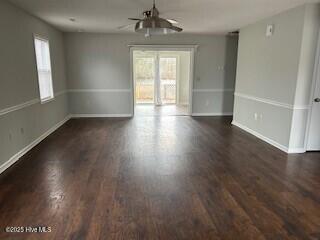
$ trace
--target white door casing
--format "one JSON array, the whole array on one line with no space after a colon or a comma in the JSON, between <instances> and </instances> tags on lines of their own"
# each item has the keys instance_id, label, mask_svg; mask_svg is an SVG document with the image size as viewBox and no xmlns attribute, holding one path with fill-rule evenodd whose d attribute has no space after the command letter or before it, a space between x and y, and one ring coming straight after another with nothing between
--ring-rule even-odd
<instances>
[{"instance_id":1,"label":"white door casing","mask_svg":"<svg viewBox=\"0 0 320 240\"><path fill-rule=\"evenodd\" d=\"M319 151L320 149L320 80L319 73L318 75L313 101L311 108L311 113L310 126L309 130L308 139L307 150L310 151Z\"/></svg>"},{"instance_id":2,"label":"white door casing","mask_svg":"<svg viewBox=\"0 0 320 240\"><path fill-rule=\"evenodd\" d=\"M133 70L133 53L135 50L150 51L186 51L190 52L190 56L189 87L189 94L188 111L189 115L192 115L193 99L193 94L194 72L194 63L195 53L198 49L198 45L141 45L137 44L139 45L128 45L128 46L130 50L130 76L131 80L132 102L132 106L131 113L132 111L132 116L134 116L135 102L135 84Z\"/></svg>"},{"instance_id":3,"label":"white door casing","mask_svg":"<svg viewBox=\"0 0 320 240\"><path fill-rule=\"evenodd\" d=\"M320 151L320 38L319 36L319 41L317 55L315 67L314 82L312 89L314 91L310 93L312 98L311 103L311 110L309 124L307 138L307 148L306 146L307 151Z\"/></svg>"}]
</instances>

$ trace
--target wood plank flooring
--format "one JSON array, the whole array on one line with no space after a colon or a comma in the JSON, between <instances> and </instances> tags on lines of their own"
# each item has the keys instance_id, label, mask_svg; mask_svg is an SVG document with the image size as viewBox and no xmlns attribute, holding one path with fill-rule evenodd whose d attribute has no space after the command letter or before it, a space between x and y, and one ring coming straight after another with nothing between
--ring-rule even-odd
<instances>
[{"instance_id":1,"label":"wood plank flooring","mask_svg":"<svg viewBox=\"0 0 320 240\"><path fill-rule=\"evenodd\" d=\"M320 239L320 153L311 153L295 155L288 155L237 128L230 125L231 118L139 117L131 119L72 119L32 150L17 163L0 176L0 239L166 239L228 239L232 240L285 239ZM5 233L6 226L15 227L35 227L44 226L52 228L50 233Z\"/></svg>"}]
</instances>

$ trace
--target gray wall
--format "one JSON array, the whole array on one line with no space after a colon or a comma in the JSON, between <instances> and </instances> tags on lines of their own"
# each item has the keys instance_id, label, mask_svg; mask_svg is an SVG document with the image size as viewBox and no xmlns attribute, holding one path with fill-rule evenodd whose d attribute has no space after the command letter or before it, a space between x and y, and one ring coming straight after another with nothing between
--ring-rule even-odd
<instances>
[{"instance_id":1,"label":"gray wall","mask_svg":"<svg viewBox=\"0 0 320 240\"><path fill-rule=\"evenodd\" d=\"M244 28L240 31L237 72L234 109L234 123L240 125L248 130L253 131L284 149L289 151L302 150L304 146L304 136L309 100L315 54L319 25L319 5L313 4L308 4L293 9ZM274 24L274 35L270 37L266 37L266 29L268 24ZM254 114L258 114L258 118L255 120Z\"/></svg>"},{"instance_id":2,"label":"gray wall","mask_svg":"<svg viewBox=\"0 0 320 240\"><path fill-rule=\"evenodd\" d=\"M68 88L71 90L69 95L70 99L70 109L73 114L131 114L132 110L131 84L130 73L130 55L128 44L198 44L199 48L195 55L195 75L193 99L193 113L215 114L232 113L233 103L233 93L235 78L237 46L237 39L224 36L188 35L182 35L160 36L147 39L140 35L73 33L69 33L65 35L67 64ZM220 68L224 66L225 70Z\"/></svg>"},{"instance_id":3,"label":"gray wall","mask_svg":"<svg viewBox=\"0 0 320 240\"><path fill-rule=\"evenodd\" d=\"M0 71L1 74L0 83L0 166L23 148L29 144L66 117L68 113L67 104L67 97L65 93L66 87L65 62L63 36L61 33L39 20L29 15L4 1L0 1L0 6ZM39 92L38 87L33 38L33 33L50 39L50 45L53 77L54 91L56 95L54 100L45 104L39 104ZM29 106L21 106L28 101Z\"/></svg>"}]
</instances>

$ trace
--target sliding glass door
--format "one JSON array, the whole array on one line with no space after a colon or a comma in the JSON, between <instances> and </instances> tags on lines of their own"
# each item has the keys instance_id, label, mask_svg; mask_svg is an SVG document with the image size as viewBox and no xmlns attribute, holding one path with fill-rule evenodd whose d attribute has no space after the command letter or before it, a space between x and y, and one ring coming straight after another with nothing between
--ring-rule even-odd
<instances>
[{"instance_id":1,"label":"sliding glass door","mask_svg":"<svg viewBox=\"0 0 320 240\"><path fill-rule=\"evenodd\" d=\"M177 104L177 75L178 57L173 56L163 53L159 52L143 51L135 52L133 60L134 71L135 91L135 98L136 104L153 104L157 105L170 104Z\"/></svg>"},{"instance_id":2,"label":"sliding glass door","mask_svg":"<svg viewBox=\"0 0 320 240\"><path fill-rule=\"evenodd\" d=\"M163 57L160 55L159 65L160 71L160 86L161 100L162 104L176 104L177 102L176 95L177 97L177 57Z\"/></svg>"},{"instance_id":3,"label":"sliding glass door","mask_svg":"<svg viewBox=\"0 0 320 240\"><path fill-rule=\"evenodd\" d=\"M154 104L155 100L155 69L156 59L154 55L140 54L134 58L134 69L135 89L136 103L139 104Z\"/></svg>"}]
</instances>

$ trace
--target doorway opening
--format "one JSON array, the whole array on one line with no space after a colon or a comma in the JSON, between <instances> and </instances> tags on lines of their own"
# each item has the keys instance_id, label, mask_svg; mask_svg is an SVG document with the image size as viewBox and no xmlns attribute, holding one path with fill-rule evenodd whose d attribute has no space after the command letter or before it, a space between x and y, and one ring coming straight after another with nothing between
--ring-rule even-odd
<instances>
[{"instance_id":1,"label":"doorway opening","mask_svg":"<svg viewBox=\"0 0 320 240\"><path fill-rule=\"evenodd\" d=\"M191 109L191 72L191 51L159 50L139 50L141 49L132 51L132 65L134 88L134 111L136 116L169 115L190 115Z\"/></svg>"}]
</instances>

